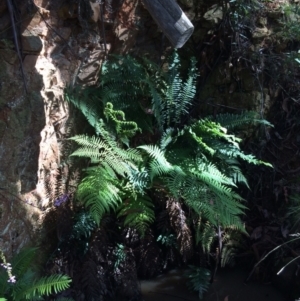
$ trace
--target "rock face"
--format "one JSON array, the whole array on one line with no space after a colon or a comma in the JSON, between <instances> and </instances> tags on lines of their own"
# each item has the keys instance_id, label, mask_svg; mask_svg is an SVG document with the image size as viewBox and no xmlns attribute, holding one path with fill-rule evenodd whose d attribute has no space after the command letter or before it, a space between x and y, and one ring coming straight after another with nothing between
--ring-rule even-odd
<instances>
[{"instance_id":1,"label":"rock face","mask_svg":"<svg viewBox=\"0 0 300 301\"><path fill-rule=\"evenodd\" d=\"M68 169L61 170L62 142L67 136L66 124L71 118L68 104L64 99L64 88L78 85L91 85L96 83L102 62L111 51L122 54L135 50L139 52L144 47L156 60L160 55L159 39L153 40L157 27L139 1L125 0L105 1L102 13L99 1L77 0L78 1L42 0L29 1L17 0L16 1L13 22L5 0L0 2L0 157L1 161L0 172L0 248L9 256L16 252L25 245L30 244L37 237L46 214L53 205L56 188L48 184L54 182L59 172L68 178ZM144 21L155 30L143 34L138 26L144 26ZM20 62L15 42L12 38L16 33L22 62ZM12 27L12 21L16 26L15 33ZM24 71L23 77L21 63Z\"/></svg>"},{"instance_id":2,"label":"rock face","mask_svg":"<svg viewBox=\"0 0 300 301\"><path fill-rule=\"evenodd\" d=\"M45 212L54 204L44 183L55 176L60 165L61 155L61 142L65 135L65 122L70 118L68 105L64 100L64 89L77 83L88 85L96 82L101 63L111 48L111 43L115 36L105 31L106 39L100 29L100 5L96 2L92 3L92 10L89 10L89 2L85 1L86 7L79 17L75 7L72 14L65 14L73 11L72 5L66 1L62 6L61 1L35 1L35 5L31 7L26 7L26 1L15 1L22 21L17 28L24 72L24 78L21 72L20 63L14 42L12 39L11 20L5 1L1 1L0 6L0 156L1 163L0 170L0 247L8 256L16 252L25 245L30 243L39 231ZM28 95L24 88L24 81L27 87Z\"/></svg>"}]
</instances>

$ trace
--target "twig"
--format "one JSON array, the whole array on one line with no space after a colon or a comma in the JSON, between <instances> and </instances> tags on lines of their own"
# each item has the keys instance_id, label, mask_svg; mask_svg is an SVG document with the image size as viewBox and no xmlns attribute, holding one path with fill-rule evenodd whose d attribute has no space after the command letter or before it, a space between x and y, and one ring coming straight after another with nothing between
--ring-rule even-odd
<instances>
[{"instance_id":1,"label":"twig","mask_svg":"<svg viewBox=\"0 0 300 301\"><path fill-rule=\"evenodd\" d=\"M249 275L245 281L247 283L250 279L258 265L264 260L272 253L279 249L281 247L287 244L296 240L299 240L299 237L298 237L294 239L293 239L282 244L276 247L269 252L260 260L255 264L252 270Z\"/></svg>"}]
</instances>

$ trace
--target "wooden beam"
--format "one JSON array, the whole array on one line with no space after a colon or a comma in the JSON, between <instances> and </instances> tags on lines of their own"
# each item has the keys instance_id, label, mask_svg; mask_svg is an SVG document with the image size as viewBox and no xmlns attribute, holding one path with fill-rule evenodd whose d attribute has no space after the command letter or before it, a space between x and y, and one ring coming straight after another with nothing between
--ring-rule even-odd
<instances>
[{"instance_id":1,"label":"wooden beam","mask_svg":"<svg viewBox=\"0 0 300 301\"><path fill-rule=\"evenodd\" d=\"M155 21L172 44L174 48L180 48L183 46L193 33L194 27L192 23L174 0L143 0L144 4Z\"/></svg>"}]
</instances>

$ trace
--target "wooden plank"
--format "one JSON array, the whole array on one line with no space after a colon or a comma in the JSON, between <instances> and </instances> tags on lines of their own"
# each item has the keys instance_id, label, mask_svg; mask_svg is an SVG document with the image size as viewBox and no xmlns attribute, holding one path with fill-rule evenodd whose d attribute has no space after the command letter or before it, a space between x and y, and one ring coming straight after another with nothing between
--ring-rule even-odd
<instances>
[{"instance_id":1,"label":"wooden plank","mask_svg":"<svg viewBox=\"0 0 300 301\"><path fill-rule=\"evenodd\" d=\"M183 46L193 33L194 27L192 23L174 0L143 0L145 6L155 21L170 41L174 48L180 48Z\"/></svg>"}]
</instances>

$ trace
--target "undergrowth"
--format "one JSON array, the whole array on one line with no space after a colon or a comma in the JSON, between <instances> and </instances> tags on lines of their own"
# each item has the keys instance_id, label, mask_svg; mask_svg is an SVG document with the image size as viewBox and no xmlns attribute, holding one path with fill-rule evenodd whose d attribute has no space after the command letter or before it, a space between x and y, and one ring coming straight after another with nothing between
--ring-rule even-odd
<instances>
[{"instance_id":1,"label":"undergrowth","mask_svg":"<svg viewBox=\"0 0 300 301\"><path fill-rule=\"evenodd\" d=\"M82 112L93 129L94 135L81 134L71 138L80 147L70 156L87 158L90 164L84 171L84 177L78 187L75 197L78 203L88 210L99 228L105 215L113 215L122 223L120 227L129 232L141 245L154 233L152 229L157 220L158 209L163 207L169 219L169 226L164 226L157 234L157 240L181 255L183 262L191 261L194 248L199 244L203 252L208 253L217 246L223 246L217 253L217 261L223 266L230 261L235 250L234 231L245 233L243 218L247 204L238 193L239 184L249 187L241 162L257 165L271 165L241 151L240 146L241 139L233 134L233 130L244 124L260 124L271 126L268 122L261 119L255 112L244 112L238 115L225 114L198 119L189 117L189 112L192 107L196 92L197 69L195 59L191 59L191 66L184 79L178 54L174 53L163 70L148 60L139 60L129 57L113 57L104 64L99 88L67 94L67 99ZM124 245L120 242L113 253L118 258L114 266L115 271L126 259ZM194 285L201 297L207 282L197 282L198 268L191 275ZM174 237L178 248L173 248Z\"/></svg>"}]
</instances>

